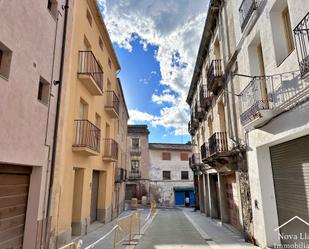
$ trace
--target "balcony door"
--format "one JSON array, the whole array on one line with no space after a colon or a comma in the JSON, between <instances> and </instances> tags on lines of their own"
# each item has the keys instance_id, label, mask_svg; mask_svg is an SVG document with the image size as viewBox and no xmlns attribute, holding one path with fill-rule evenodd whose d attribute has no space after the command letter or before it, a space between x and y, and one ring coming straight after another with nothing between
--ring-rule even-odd
<instances>
[{"instance_id":1,"label":"balcony door","mask_svg":"<svg viewBox=\"0 0 309 249\"><path fill-rule=\"evenodd\" d=\"M269 105L267 95L267 89L266 78L264 77L263 79L262 77L259 83L261 84L260 87L262 100L266 109L270 108L269 107ZM257 47L257 53L258 57L259 65L260 76L265 76L265 67L264 63L263 52L261 43L259 43Z\"/></svg>"},{"instance_id":2,"label":"balcony door","mask_svg":"<svg viewBox=\"0 0 309 249\"><path fill-rule=\"evenodd\" d=\"M132 138L132 151L134 152L138 152L139 150L140 145L139 138Z\"/></svg>"},{"instance_id":3,"label":"balcony door","mask_svg":"<svg viewBox=\"0 0 309 249\"><path fill-rule=\"evenodd\" d=\"M81 98L79 108L78 119L79 121L75 124L77 125L76 130L76 139L75 143L78 144L82 144L82 145L86 144L87 134L87 122L86 122L88 114L88 106L86 102L84 102Z\"/></svg>"}]
</instances>

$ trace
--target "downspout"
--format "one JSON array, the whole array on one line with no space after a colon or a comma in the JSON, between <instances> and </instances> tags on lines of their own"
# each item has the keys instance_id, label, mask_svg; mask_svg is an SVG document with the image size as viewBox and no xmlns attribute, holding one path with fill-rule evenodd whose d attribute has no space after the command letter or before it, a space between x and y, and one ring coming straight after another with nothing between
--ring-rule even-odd
<instances>
[{"instance_id":1,"label":"downspout","mask_svg":"<svg viewBox=\"0 0 309 249\"><path fill-rule=\"evenodd\" d=\"M59 80L54 82L55 85L59 84L57 98L56 110L55 119L55 125L53 139L53 145L51 161L50 177L48 194L47 211L47 217L51 217L51 211L52 195L53 187L55 172L55 166L56 152L58 133L59 120L61 103L61 94L63 77L63 73L66 42L67 28L68 11L69 7L69 0L66 0L65 5L61 7L64 9L64 21L63 34L62 41L61 56L60 65ZM47 238L48 240L47 232L46 231L45 239L45 245L48 243ZM46 225L46 229L45 231L49 230L48 229L49 222L47 222Z\"/></svg>"}]
</instances>

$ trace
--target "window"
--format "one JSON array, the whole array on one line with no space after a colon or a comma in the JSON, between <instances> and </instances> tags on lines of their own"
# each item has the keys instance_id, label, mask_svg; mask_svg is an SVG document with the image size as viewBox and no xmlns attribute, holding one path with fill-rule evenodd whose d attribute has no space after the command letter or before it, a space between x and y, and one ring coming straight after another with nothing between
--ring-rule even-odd
<instances>
[{"instance_id":1,"label":"window","mask_svg":"<svg viewBox=\"0 0 309 249\"><path fill-rule=\"evenodd\" d=\"M95 121L96 128L97 126L100 130L101 128L101 118L99 114L97 112L95 116L97 117L95 117L96 123Z\"/></svg>"},{"instance_id":2,"label":"window","mask_svg":"<svg viewBox=\"0 0 309 249\"><path fill-rule=\"evenodd\" d=\"M169 171L164 171L162 172L163 174L163 180L170 180L171 178L171 172Z\"/></svg>"},{"instance_id":3,"label":"window","mask_svg":"<svg viewBox=\"0 0 309 249\"><path fill-rule=\"evenodd\" d=\"M2 43L0 41L0 76L1 76L7 79L9 78L10 69L12 56L12 51Z\"/></svg>"},{"instance_id":4,"label":"window","mask_svg":"<svg viewBox=\"0 0 309 249\"><path fill-rule=\"evenodd\" d=\"M139 171L139 165L140 167L139 162L140 164L139 160L132 160L131 163L131 171L134 173L138 173Z\"/></svg>"},{"instance_id":5,"label":"window","mask_svg":"<svg viewBox=\"0 0 309 249\"><path fill-rule=\"evenodd\" d=\"M91 27L92 25L92 17L89 10L87 8L87 11L86 16L90 25Z\"/></svg>"},{"instance_id":6,"label":"window","mask_svg":"<svg viewBox=\"0 0 309 249\"><path fill-rule=\"evenodd\" d=\"M132 148L139 148L139 138L132 138Z\"/></svg>"},{"instance_id":7,"label":"window","mask_svg":"<svg viewBox=\"0 0 309 249\"><path fill-rule=\"evenodd\" d=\"M188 180L189 178L189 172L187 171L181 171L181 180Z\"/></svg>"},{"instance_id":8,"label":"window","mask_svg":"<svg viewBox=\"0 0 309 249\"><path fill-rule=\"evenodd\" d=\"M292 32L290 20L290 17L288 7L287 7L283 10L282 15L284 26L285 34L287 49L288 47L288 53L291 53L294 49L293 37Z\"/></svg>"},{"instance_id":9,"label":"window","mask_svg":"<svg viewBox=\"0 0 309 249\"><path fill-rule=\"evenodd\" d=\"M58 6L58 2L55 0L48 0L48 4L47 7L53 17L56 18L57 16Z\"/></svg>"},{"instance_id":10,"label":"window","mask_svg":"<svg viewBox=\"0 0 309 249\"><path fill-rule=\"evenodd\" d=\"M180 160L183 161L188 161L188 153L180 153Z\"/></svg>"},{"instance_id":11,"label":"window","mask_svg":"<svg viewBox=\"0 0 309 249\"><path fill-rule=\"evenodd\" d=\"M38 96L38 100L44 104L47 105L49 100L49 92L50 84L45 80L41 77L39 81Z\"/></svg>"},{"instance_id":12,"label":"window","mask_svg":"<svg viewBox=\"0 0 309 249\"><path fill-rule=\"evenodd\" d=\"M103 49L103 42L101 37L99 37L99 45L101 49L102 51Z\"/></svg>"},{"instance_id":13,"label":"window","mask_svg":"<svg viewBox=\"0 0 309 249\"><path fill-rule=\"evenodd\" d=\"M169 152L163 152L162 155L162 160L171 160L171 153Z\"/></svg>"},{"instance_id":14,"label":"window","mask_svg":"<svg viewBox=\"0 0 309 249\"><path fill-rule=\"evenodd\" d=\"M108 58L108 64L111 69L111 60L112 59Z\"/></svg>"},{"instance_id":15,"label":"window","mask_svg":"<svg viewBox=\"0 0 309 249\"><path fill-rule=\"evenodd\" d=\"M288 10L287 0L277 0L273 6L270 12L270 19L272 30L273 40L273 44L275 52L275 58L278 67L294 49L294 44L290 19L289 8Z\"/></svg>"}]
</instances>

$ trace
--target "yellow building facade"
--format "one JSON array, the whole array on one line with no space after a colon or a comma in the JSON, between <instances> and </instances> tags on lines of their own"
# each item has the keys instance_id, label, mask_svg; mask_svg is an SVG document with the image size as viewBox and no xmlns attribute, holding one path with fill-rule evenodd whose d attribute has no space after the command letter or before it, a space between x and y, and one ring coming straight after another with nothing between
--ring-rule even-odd
<instances>
[{"instance_id":1,"label":"yellow building facade","mask_svg":"<svg viewBox=\"0 0 309 249\"><path fill-rule=\"evenodd\" d=\"M117 77L120 67L105 25L95 0L71 1L69 8L65 55L64 76L62 86L60 123L58 132L56 162L52 202L51 240L52 247L58 247L71 241L72 237L79 236L89 233L94 222L109 222L115 215L115 205L118 201L117 216L122 209L118 207L122 197L115 195L115 186L124 181L124 166L121 162L126 153L126 135L127 130L122 128L127 126L128 114L120 82Z\"/></svg>"}]
</instances>

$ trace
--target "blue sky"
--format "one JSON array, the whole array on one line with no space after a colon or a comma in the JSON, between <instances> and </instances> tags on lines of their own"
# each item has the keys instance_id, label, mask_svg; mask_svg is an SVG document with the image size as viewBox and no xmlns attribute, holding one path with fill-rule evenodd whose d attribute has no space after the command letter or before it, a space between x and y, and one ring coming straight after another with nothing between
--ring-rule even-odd
<instances>
[{"instance_id":1,"label":"blue sky","mask_svg":"<svg viewBox=\"0 0 309 249\"><path fill-rule=\"evenodd\" d=\"M189 119L189 108L185 102L194 67L197 52L206 16L208 0L149 0L145 1L135 0L97 0L101 6L102 13L122 69L119 75L121 80L130 116L129 123L138 124L147 124L150 131L150 142L184 143L191 140L187 131L187 123Z\"/></svg>"}]
</instances>

